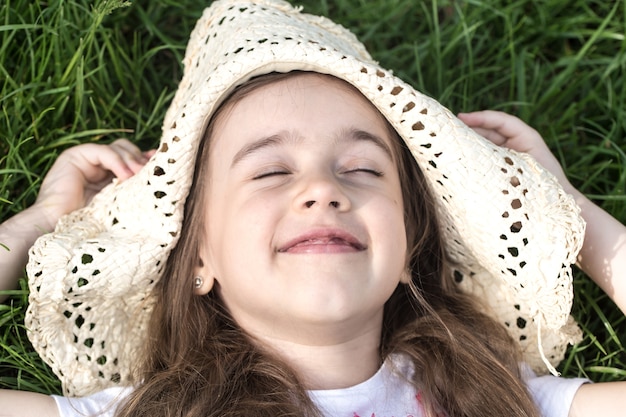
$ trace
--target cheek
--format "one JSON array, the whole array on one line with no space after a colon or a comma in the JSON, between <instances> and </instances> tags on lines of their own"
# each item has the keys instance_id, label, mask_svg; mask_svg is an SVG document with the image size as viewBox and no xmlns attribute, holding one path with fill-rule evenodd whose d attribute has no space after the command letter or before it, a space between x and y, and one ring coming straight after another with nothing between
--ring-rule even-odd
<instances>
[{"instance_id":1,"label":"cheek","mask_svg":"<svg viewBox=\"0 0 626 417\"><path fill-rule=\"evenodd\" d=\"M398 182L396 195L393 198L390 209L394 212L389 215L393 219L393 223L389 225L390 230L394 230L393 234L394 244L397 249L397 255L402 264L402 268L404 269L406 265L407 249L407 238L404 206L399 181Z\"/></svg>"},{"instance_id":2,"label":"cheek","mask_svg":"<svg viewBox=\"0 0 626 417\"><path fill-rule=\"evenodd\" d=\"M395 213L395 220L390 227L394 231L393 235L394 245L397 249L397 253L399 258L403 262L403 268L406 262L407 250L407 243L406 226L404 218L404 212L401 206Z\"/></svg>"},{"instance_id":3,"label":"cheek","mask_svg":"<svg viewBox=\"0 0 626 417\"><path fill-rule=\"evenodd\" d=\"M403 248L406 248L406 230L404 205L401 187L399 178L395 178L394 184L390 187L391 191L387 197L384 210L385 214L384 218L388 223L389 230L394 230L393 236Z\"/></svg>"},{"instance_id":4,"label":"cheek","mask_svg":"<svg viewBox=\"0 0 626 417\"><path fill-rule=\"evenodd\" d=\"M382 204L372 208L372 215L375 216L373 222L378 244L378 249L394 269L398 265L404 268L406 258L407 248L406 230L404 219L404 211L400 200L390 198L386 200Z\"/></svg>"},{"instance_id":5,"label":"cheek","mask_svg":"<svg viewBox=\"0 0 626 417\"><path fill-rule=\"evenodd\" d=\"M273 232L276 228L276 210L271 208L270 203L260 199L248 199L240 202L234 195L224 195L221 201L208 205L209 221L207 229L208 243L213 259L224 273L230 273L231 269L241 267L255 261L258 254L265 250L271 250Z\"/></svg>"}]
</instances>

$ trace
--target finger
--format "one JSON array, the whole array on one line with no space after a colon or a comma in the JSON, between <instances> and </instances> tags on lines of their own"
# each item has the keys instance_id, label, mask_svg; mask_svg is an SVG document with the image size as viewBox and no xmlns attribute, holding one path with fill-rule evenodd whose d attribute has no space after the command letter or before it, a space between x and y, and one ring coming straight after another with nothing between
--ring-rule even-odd
<instances>
[{"instance_id":1,"label":"finger","mask_svg":"<svg viewBox=\"0 0 626 417\"><path fill-rule=\"evenodd\" d=\"M109 146L116 148L123 149L127 152L141 159L142 155L142 151L132 142L125 138L121 138L112 142Z\"/></svg>"},{"instance_id":2,"label":"finger","mask_svg":"<svg viewBox=\"0 0 626 417\"><path fill-rule=\"evenodd\" d=\"M520 119L516 117L500 111L485 110L477 112L459 114L459 118L471 127L475 129L479 128L494 131L504 139L502 142L496 143L522 152L527 152L539 143L543 143L543 140L536 130L532 128Z\"/></svg>"},{"instance_id":3,"label":"finger","mask_svg":"<svg viewBox=\"0 0 626 417\"><path fill-rule=\"evenodd\" d=\"M458 116L464 123L477 133L495 144L502 147L508 138L500 133L498 130L493 128L493 124L486 123L486 111L478 111L480 112L464 113L459 113Z\"/></svg>"},{"instance_id":4,"label":"finger","mask_svg":"<svg viewBox=\"0 0 626 417\"><path fill-rule=\"evenodd\" d=\"M471 127L477 127L499 131L504 135L508 131L507 124L510 124L515 117L502 112L490 110L467 113L460 113L458 117Z\"/></svg>"},{"instance_id":5,"label":"finger","mask_svg":"<svg viewBox=\"0 0 626 417\"><path fill-rule=\"evenodd\" d=\"M93 147L86 145L83 147L76 147L81 150L81 155L85 162L78 160L75 163L76 167L82 172L88 182L99 182L103 178L107 176L109 171L120 180L124 180L135 174L127 162L131 157L127 156L124 158L124 154L129 155L124 151L115 149L111 146L103 145L93 145Z\"/></svg>"},{"instance_id":6,"label":"finger","mask_svg":"<svg viewBox=\"0 0 626 417\"><path fill-rule=\"evenodd\" d=\"M137 162L143 163L147 162L143 152L133 143L126 139L119 139L115 141L110 145L115 149L123 150L129 155L133 157Z\"/></svg>"},{"instance_id":7,"label":"finger","mask_svg":"<svg viewBox=\"0 0 626 417\"><path fill-rule=\"evenodd\" d=\"M490 129L486 129L481 127L472 127L472 131L473 130L480 135L498 146L502 146L506 142L507 138L502 135L498 132L494 130Z\"/></svg>"},{"instance_id":8,"label":"finger","mask_svg":"<svg viewBox=\"0 0 626 417\"><path fill-rule=\"evenodd\" d=\"M144 157L148 159L149 159L156 154L157 150L156 149L153 149L143 152Z\"/></svg>"},{"instance_id":9,"label":"finger","mask_svg":"<svg viewBox=\"0 0 626 417\"><path fill-rule=\"evenodd\" d=\"M148 161L149 158L134 144L126 139L118 139L110 145L111 149L118 153L126 164L127 166L133 174L137 173Z\"/></svg>"}]
</instances>

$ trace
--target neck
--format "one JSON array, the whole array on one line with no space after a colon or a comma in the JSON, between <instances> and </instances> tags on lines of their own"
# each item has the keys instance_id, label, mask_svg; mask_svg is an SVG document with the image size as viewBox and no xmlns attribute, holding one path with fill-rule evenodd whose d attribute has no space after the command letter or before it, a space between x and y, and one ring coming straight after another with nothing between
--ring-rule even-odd
<instances>
[{"instance_id":1,"label":"neck","mask_svg":"<svg viewBox=\"0 0 626 417\"><path fill-rule=\"evenodd\" d=\"M323 332L305 332L300 329L298 338L273 337L265 335L255 335L261 344L273 351L295 371L306 390L324 390L346 388L361 383L373 376L381 366L381 361L379 348L380 344L382 317L380 321L365 327L360 327L358 332L339 331L325 326Z\"/></svg>"}]
</instances>

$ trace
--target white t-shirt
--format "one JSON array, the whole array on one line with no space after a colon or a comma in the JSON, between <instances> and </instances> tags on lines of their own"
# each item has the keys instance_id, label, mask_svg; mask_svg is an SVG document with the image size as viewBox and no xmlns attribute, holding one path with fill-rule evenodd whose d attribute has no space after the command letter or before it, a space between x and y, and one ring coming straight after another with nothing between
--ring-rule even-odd
<instances>
[{"instance_id":1,"label":"white t-shirt","mask_svg":"<svg viewBox=\"0 0 626 417\"><path fill-rule=\"evenodd\" d=\"M393 364L387 361L374 376L364 382L345 389L309 391L310 397L326 417L333 417L418 417L423 415L419 392L406 380L412 373L412 365L401 357L392 357ZM544 417L567 417L575 393L580 386L589 380L578 378L571 379L556 377L550 375L537 377L527 366L523 366L523 374L530 392ZM81 398L70 398L53 396L57 403L61 417L82 417L89 416L114 417L116 407L130 392L131 388L111 388L90 396ZM398 371L403 375L399 375L394 370Z\"/></svg>"}]
</instances>

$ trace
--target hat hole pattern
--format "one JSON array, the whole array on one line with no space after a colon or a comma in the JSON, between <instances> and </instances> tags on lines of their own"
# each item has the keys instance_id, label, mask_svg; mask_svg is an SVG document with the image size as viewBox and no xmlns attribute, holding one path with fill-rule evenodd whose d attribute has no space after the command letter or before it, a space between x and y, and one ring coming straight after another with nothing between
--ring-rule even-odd
<instances>
[{"instance_id":1,"label":"hat hole pattern","mask_svg":"<svg viewBox=\"0 0 626 417\"><path fill-rule=\"evenodd\" d=\"M522 180L520 176L525 172L520 168L515 166L514 160L509 156L504 156L503 159L504 164L500 168L500 172L509 176L508 181L510 188L501 190L503 195L511 195L511 199L509 205L511 210L506 210L500 215L504 219L510 219L511 221L508 232L499 234L500 240L515 242L519 244L506 247L508 251L497 256L510 266L503 268L502 273L510 275L514 277L518 276L518 269L522 269L527 265L526 261L518 259L520 256L520 252L519 248L527 246L529 242L528 238L522 235L524 220L528 220L528 214L522 211L524 206L521 197L527 195L528 189L522 187ZM512 268L510 265L516 265Z\"/></svg>"},{"instance_id":2,"label":"hat hole pattern","mask_svg":"<svg viewBox=\"0 0 626 417\"><path fill-rule=\"evenodd\" d=\"M524 258L526 252L522 249L532 243L526 234L525 223L530 220L527 208L530 191L526 184L526 175L514 157L506 154L499 147L492 150L501 155L494 168L496 175L503 177L503 187L497 192L506 197L501 206L500 217L504 222L502 226L494 230L498 239L502 242L500 250L494 254L497 260L498 269L506 284L525 292L531 286L531 282L525 282L528 278L521 272L530 265ZM536 327L528 325L532 322L531 308L523 303L508 307L507 313L503 315L501 320L505 325L513 338L520 341L525 349L533 350L534 346L526 345L535 340ZM464 252L464 247L456 243L447 249L452 254L458 254L458 258L463 266L453 272L453 281L463 289L475 292L491 291L487 288L483 287L481 275L488 272L482 270L475 281L468 277L468 271L471 266L471 261L466 263L467 256ZM435 162L441 154L436 152L436 143L424 143L420 145ZM454 227L446 226L450 236L460 236ZM445 180L441 177L433 183L445 186ZM427 162L426 169L435 169L437 164ZM427 123L414 121L416 127L420 128ZM445 194L441 193L444 202L449 202L449 197ZM496 301L494 305L498 305L503 301Z\"/></svg>"},{"instance_id":3,"label":"hat hole pattern","mask_svg":"<svg viewBox=\"0 0 626 417\"><path fill-rule=\"evenodd\" d=\"M74 283L64 291L65 295L59 305L59 315L70 324L70 335L72 343L83 348L74 352L76 361L82 363L92 363L97 371L93 376L110 383L117 384L121 383L123 379L119 369L120 364L118 358L112 355L107 350L106 336L107 329L100 334L97 324L97 320L92 319L93 315L91 305L83 300L83 295L88 300L93 292L102 291L96 279L91 279L99 276L103 272L98 268L88 268L93 264L101 265L96 261L96 256L107 256L106 248L95 245L89 251L85 251L77 255L74 266L70 269L74 279L67 282ZM64 371L54 366L57 362L56 357L49 357L48 363L53 366L58 375L64 376ZM38 271L34 275L42 276L42 271Z\"/></svg>"}]
</instances>

